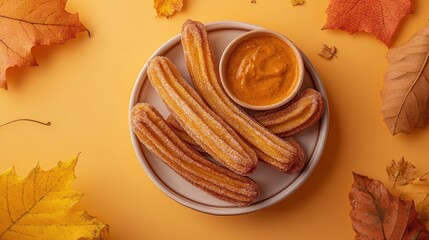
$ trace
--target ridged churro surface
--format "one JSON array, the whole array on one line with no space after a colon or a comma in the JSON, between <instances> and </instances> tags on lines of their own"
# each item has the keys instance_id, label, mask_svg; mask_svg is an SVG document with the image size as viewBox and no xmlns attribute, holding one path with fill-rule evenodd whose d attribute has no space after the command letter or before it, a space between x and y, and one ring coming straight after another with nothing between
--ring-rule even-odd
<instances>
[{"instance_id":1,"label":"ridged churro surface","mask_svg":"<svg viewBox=\"0 0 429 240\"><path fill-rule=\"evenodd\" d=\"M272 132L282 137L286 137L291 136L310 127L322 117L324 110L324 103L321 94L313 89L309 88L298 94L290 103L289 103L277 109L260 113L253 115L256 121L257 121Z\"/></svg>"},{"instance_id":2,"label":"ridged churro surface","mask_svg":"<svg viewBox=\"0 0 429 240\"><path fill-rule=\"evenodd\" d=\"M179 138L170 128L156 109L148 104L144 103L140 103L133 107L131 114L131 124L133 131L141 142L153 153L182 177L190 183L217 198L233 204L237 206L248 206L258 197L258 187L256 183L249 178L235 174L231 171L204 158L179 139Z\"/></svg>"},{"instance_id":3,"label":"ridged churro surface","mask_svg":"<svg viewBox=\"0 0 429 240\"><path fill-rule=\"evenodd\" d=\"M312 126L323 116L324 110L324 103L321 94L314 89L308 88L299 94L289 103L279 108L270 111L260 112L252 115L253 118L272 132L281 137L288 137L298 133ZM166 120L169 126L173 128L175 132L184 133L184 130L181 128L179 123L170 114ZM180 138L194 147L197 144L189 136L186 135L180 136Z\"/></svg>"},{"instance_id":4,"label":"ridged churro surface","mask_svg":"<svg viewBox=\"0 0 429 240\"><path fill-rule=\"evenodd\" d=\"M228 97L225 93L221 85L217 72L213 53L210 45L205 26L199 22L188 20L183 24L182 35L182 41L187 67L196 89L211 108L215 112L247 141L253 145L258 157L277 169L283 172L298 172L304 167L306 159L303 150L299 144L291 139L284 140L275 135L254 120L235 105Z\"/></svg>"},{"instance_id":5,"label":"ridged churro surface","mask_svg":"<svg viewBox=\"0 0 429 240\"><path fill-rule=\"evenodd\" d=\"M172 115L169 115L165 120L166 122L169 126L176 134L180 139L189 145L190 145L191 148L201 153L205 153L204 149L203 149L186 133L177 121Z\"/></svg>"},{"instance_id":6,"label":"ridged churro surface","mask_svg":"<svg viewBox=\"0 0 429 240\"><path fill-rule=\"evenodd\" d=\"M230 127L206 105L198 94L180 75L177 69L170 60L164 57L156 57L149 62L147 71L149 79L152 85L158 93L168 109L181 126L191 138L209 154L215 159L231 170L239 174L248 174L255 169L257 162L257 157L255 153L247 143Z\"/></svg>"}]
</instances>

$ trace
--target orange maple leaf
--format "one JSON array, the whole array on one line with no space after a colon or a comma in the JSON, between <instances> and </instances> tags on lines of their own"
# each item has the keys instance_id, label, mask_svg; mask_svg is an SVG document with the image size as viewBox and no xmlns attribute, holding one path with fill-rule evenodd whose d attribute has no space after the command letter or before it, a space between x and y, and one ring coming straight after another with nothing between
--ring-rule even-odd
<instances>
[{"instance_id":1,"label":"orange maple leaf","mask_svg":"<svg viewBox=\"0 0 429 240\"><path fill-rule=\"evenodd\" d=\"M356 32L363 31L372 34L389 46L391 43L397 28L401 20L406 16L413 13L412 0L331 0L327 10L328 18L326 24L322 29L339 29L347 31L352 34Z\"/></svg>"},{"instance_id":2,"label":"orange maple leaf","mask_svg":"<svg viewBox=\"0 0 429 240\"><path fill-rule=\"evenodd\" d=\"M14 66L24 67L29 66L36 66L37 62L31 53L32 46L43 45L58 44L63 43L69 39L74 38L78 32L89 31L79 21L78 14L71 14L64 10L67 0L53 0L49 1L43 0L1 0L0 6L0 87L7 89L6 72L7 69Z\"/></svg>"}]
</instances>

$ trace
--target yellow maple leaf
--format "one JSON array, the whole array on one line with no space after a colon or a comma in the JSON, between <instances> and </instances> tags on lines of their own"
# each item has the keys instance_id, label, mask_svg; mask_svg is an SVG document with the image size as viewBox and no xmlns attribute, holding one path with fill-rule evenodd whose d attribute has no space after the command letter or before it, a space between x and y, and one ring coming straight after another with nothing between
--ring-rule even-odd
<instances>
[{"instance_id":1,"label":"yellow maple leaf","mask_svg":"<svg viewBox=\"0 0 429 240\"><path fill-rule=\"evenodd\" d=\"M154 7L157 13L157 16L166 17L168 18L170 16L176 11L180 11L183 5L183 0L154 0Z\"/></svg>"},{"instance_id":2,"label":"yellow maple leaf","mask_svg":"<svg viewBox=\"0 0 429 240\"><path fill-rule=\"evenodd\" d=\"M416 210L419 214L419 218L423 220L429 220L429 172L418 178L413 177L417 174L417 168L411 163L407 161L403 158L398 161L392 160L391 165L386 167L386 172L389 178L389 180L394 182L392 191L395 191L402 199L414 201Z\"/></svg>"},{"instance_id":3,"label":"yellow maple leaf","mask_svg":"<svg viewBox=\"0 0 429 240\"><path fill-rule=\"evenodd\" d=\"M14 167L10 168L0 175L0 240L23 240L32 239L55 240L59 239L66 240L86 239L95 240L104 240L108 238L108 226L100 222L95 218L90 216L85 212L72 209L72 206L80 200L83 194L79 193L70 186L75 178L74 171L78 158L77 156L68 162L59 162L57 166L48 171L42 170L38 164L31 171L27 177L23 179L17 176Z\"/></svg>"},{"instance_id":4,"label":"yellow maple leaf","mask_svg":"<svg viewBox=\"0 0 429 240\"><path fill-rule=\"evenodd\" d=\"M419 217L424 220L429 219L429 180L422 178L418 178L406 185L398 186L398 189L400 193L400 197L404 199L410 200L414 200L416 205L416 209L419 213Z\"/></svg>"}]
</instances>

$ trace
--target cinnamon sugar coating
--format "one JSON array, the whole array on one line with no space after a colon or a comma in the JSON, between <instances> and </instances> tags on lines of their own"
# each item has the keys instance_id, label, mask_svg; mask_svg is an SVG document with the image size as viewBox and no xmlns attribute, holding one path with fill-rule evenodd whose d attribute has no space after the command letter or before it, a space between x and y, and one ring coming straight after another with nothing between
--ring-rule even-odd
<instances>
[{"instance_id":1,"label":"cinnamon sugar coating","mask_svg":"<svg viewBox=\"0 0 429 240\"><path fill-rule=\"evenodd\" d=\"M254 149L259 158L280 171L285 172L299 172L305 166L306 158L303 149L297 142L292 139L283 140L258 123L239 108L228 98L222 87L218 76L217 69L205 26L199 22L188 20L184 23L182 30L182 43L186 61L187 67L195 87L198 92L210 108L215 112L249 143L254 146Z\"/></svg>"},{"instance_id":2,"label":"cinnamon sugar coating","mask_svg":"<svg viewBox=\"0 0 429 240\"><path fill-rule=\"evenodd\" d=\"M257 157L255 153L247 143L230 127L217 115L208 107L197 93L180 75L177 69L169 59L164 57L156 57L149 62L147 71L149 79L152 85L158 93L166 106L177 121L184 130L196 143L216 160L231 170L239 174L243 175L251 173L256 167L257 161Z\"/></svg>"},{"instance_id":3,"label":"cinnamon sugar coating","mask_svg":"<svg viewBox=\"0 0 429 240\"><path fill-rule=\"evenodd\" d=\"M256 199L259 193L258 186L254 181L247 177L241 176L231 171L204 158L183 142L170 128L156 109L148 104L144 103L140 103L132 108L131 115L131 124L133 131L141 142L154 154L183 178L195 186L215 197L238 206L248 206Z\"/></svg>"},{"instance_id":4,"label":"cinnamon sugar coating","mask_svg":"<svg viewBox=\"0 0 429 240\"><path fill-rule=\"evenodd\" d=\"M282 137L289 137L310 127L318 121L322 116L324 112L324 103L321 94L313 89L309 88L298 94L290 103L289 103L277 109L263 112L253 115L256 121L257 121L272 132Z\"/></svg>"}]
</instances>

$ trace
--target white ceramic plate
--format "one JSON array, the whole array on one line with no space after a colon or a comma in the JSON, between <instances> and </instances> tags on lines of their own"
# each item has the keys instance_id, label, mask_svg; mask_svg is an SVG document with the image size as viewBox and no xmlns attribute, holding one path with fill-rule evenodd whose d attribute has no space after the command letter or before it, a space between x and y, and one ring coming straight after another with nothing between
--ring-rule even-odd
<instances>
[{"instance_id":1,"label":"white ceramic plate","mask_svg":"<svg viewBox=\"0 0 429 240\"><path fill-rule=\"evenodd\" d=\"M296 138L305 150L309 162L301 173L288 175L277 171L265 164L260 162L257 168L250 176L260 186L260 197L249 207L236 207L215 198L200 190L184 180L142 145L130 128L132 141L137 157L148 175L159 188L167 195L179 203L196 210L207 213L221 215L233 215L246 213L258 210L274 204L290 195L302 185L317 165L324 148L328 131L329 110L326 93L322 83L316 71L306 56L303 54L306 70L305 78L302 89L313 87L321 93L325 101L326 109L324 115L318 124L297 135ZM238 22L219 22L217 23L207 24L207 30L217 61L219 61L225 47L236 37L250 30L261 28L257 26ZM130 110L137 102L146 102L156 107L164 117L170 115L160 98L149 82L146 74L147 64L145 64L136 81L130 101ZM182 76L191 83L185 62L179 34L168 41L155 52L152 57L161 55L169 58L178 68Z\"/></svg>"}]
</instances>

